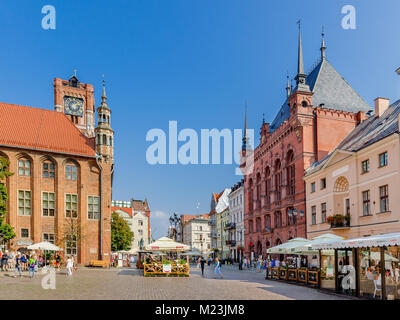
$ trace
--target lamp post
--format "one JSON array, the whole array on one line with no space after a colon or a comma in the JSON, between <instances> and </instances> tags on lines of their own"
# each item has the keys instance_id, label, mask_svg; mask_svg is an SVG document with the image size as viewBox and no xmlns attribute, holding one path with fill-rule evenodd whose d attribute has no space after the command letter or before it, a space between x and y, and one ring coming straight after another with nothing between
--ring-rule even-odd
<instances>
[{"instance_id":1,"label":"lamp post","mask_svg":"<svg viewBox=\"0 0 400 320\"><path fill-rule=\"evenodd\" d=\"M295 237L297 237L297 218L299 215L301 219L304 215L304 211L302 210L299 211L298 209L294 208L290 210L288 210L288 216L290 217L294 217L295 231Z\"/></svg>"},{"instance_id":2,"label":"lamp post","mask_svg":"<svg viewBox=\"0 0 400 320\"><path fill-rule=\"evenodd\" d=\"M174 226L174 240L177 241L177 226L181 221L181 216L180 218L176 212L174 212L172 216L170 216L169 220L171 225Z\"/></svg>"}]
</instances>

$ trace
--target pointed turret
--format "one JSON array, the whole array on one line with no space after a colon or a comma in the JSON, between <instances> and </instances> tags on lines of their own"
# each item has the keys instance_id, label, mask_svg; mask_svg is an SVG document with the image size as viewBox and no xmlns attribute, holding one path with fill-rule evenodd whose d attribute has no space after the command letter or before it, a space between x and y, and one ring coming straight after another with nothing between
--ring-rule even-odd
<instances>
[{"instance_id":1,"label":"pointed turret","mask_svg":"<svg viewBox=\"0 0 400 320\"><path fill-rule=\"evenodd\" d=\"M322 30L321 37L322 35L321 46L320 50L321 52L321 59L324 60L326 59L326 49L327 47L325 46L324 31L324 26L322 26Z\"/></svg>"},{"instance_id":2,"label":"pointed turret","mask_svg":"<svg viewBox=\"0 0 400 320\"><path fill-rule=\"evenodd\" d=\"M248 150L247 149L248 138L247 133L247 100L245 103L245 118L244 133L242 141L242 151Z\"/></svg>"},{"instance_id":3,"label":"pointed turret","mask_svg":"<svg viewBox=\"0 0 400 320\"><path fill-rule=\"evenodd\" d=\"M111 127L111 111L107 103L107 99L105 87L105 81L103 77L103 87L102 100L100 105L97 109L98 115L98 124L95 129L96 137L96 153L104 158L105 158L106 162L113 159L113 139L114 133Z\"/></svg>"},{"instance_id":4,"label":"pointed turret","mask_svg":"<svg viewBox=\"0 0 400 320\"><path fill-rule=\"evenodd\" d=\"M288 70L287 73L287 80L286 91L287 97L289 97L291 93L291 88L290 84Z\"/></svg>"},{"instance_id":5,"label":"pointed turret","mask_svg":"<svg viewBox=\"0 0 400 320\"><path fill-rule=\"evenodd\" d=\"M297 22L299 26L298 50L298 70L297 74L295 78L297 85L296 91L302 91L309 92L310 90L309 86L306 83L306 74L304 73L303 56L302 48L301 31L301 27L300 20Z\"/></svg>"}]
</instances>

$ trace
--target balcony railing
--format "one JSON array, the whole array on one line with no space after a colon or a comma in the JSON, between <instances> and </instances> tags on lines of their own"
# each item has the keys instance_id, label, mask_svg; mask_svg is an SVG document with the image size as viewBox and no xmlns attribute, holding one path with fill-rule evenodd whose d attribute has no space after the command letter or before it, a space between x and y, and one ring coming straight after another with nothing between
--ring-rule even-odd
<instances>
[{"instance_id":1,"label":"balcony railing","mask_svg":"<svg viewBox=\"0 0 400 320\"><path fill-rule=\"evenodd\" d=\"M226 240L226 245L229 246L233 247L236 246L236 240Z\"/></svg>"},{"instance_id":2,"label":"balcony railing","mask_svg":"<svg viewBox=\"0 0 400 320\"><path fill-rule=\"evenodd\" d=\"M215 225L215 221L210 220L209 222L208 220L208 225L213 226Z\"/></svg>"},{"instance_id":3,"label":"balcony railing","mask_svg":"<svg viewBox=\"0 0 400 320\"><path fill-rule=\"evenodd\" d=\"M331 223L331 229L338 228L350 228L350 221L345 221L347 222L339 223Z\"/></svg>"},{"instance_id":4,"label":"balcony railing","mask_svg":"<svg viewBox=\"0 0 400 320\"><path fill-rule=\"evenodd\" d=\"M236 223L232 222L230 222L226 224L224 228L224 230L226 230L235 229L236 227Z\"/></svg>"}]
</instances>

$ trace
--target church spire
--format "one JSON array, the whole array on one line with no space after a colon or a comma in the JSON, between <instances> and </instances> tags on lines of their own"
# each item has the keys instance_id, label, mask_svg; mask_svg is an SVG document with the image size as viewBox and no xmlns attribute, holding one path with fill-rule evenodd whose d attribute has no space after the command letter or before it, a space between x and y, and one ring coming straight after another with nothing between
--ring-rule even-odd
<instances>
[{"instance_id":1,"label":"church spire","mask_svg":"<svg viewBox=\"0 0 400 320\"><path fill-rule=\"evenodd\" d=\"M242 141L242 151L245 151L247 148L248 139L247 132L247 100L245 103L245 118L244 133Z\"/></svg>"},{"instance_id":2,"label":"church spire","mask_svg":"<svg viewBox=\"0 0 400 320\"><path fill-rule=\"evenodd\" d=\"M321 35L322 37L321 46L320 51L321 49L321 58L322 60L326 59L326 49L324 35L325 35L324 32L324 26L322 26L322 31Z\"/></svg>"},{"instance_id":3,"label":"church spire","mask_svg":"<svg viewBox=\"0 0 400 320\"><path fill-rule=\"evenodd\" d=\"M107 100L105 88L105 83L104 74L102 75L103 79L102 81L103 85L103 91L102 98L102 102L105 102Z\"/></svg>"},{"instance_id":4,"label":"church spire","mask_svg":"<svg viewBox=\"0 0 400 320\"><path fill-rule=\"evenodd\" d=\"M287 79L287 83L286 88L287 97L289 97L291 93L291 89L290 84L288 70L287 72L287 77L286 75Z\"/></svg>"},{"instance_id":5,"label":"church spire","mask_svg":"<svg viewBox=\"0 0 400 320\"><path fill-rule=\"evenodd\" d=\"M309 87L306 83L306 74L304 73L303 56L302 48L301 31L301 21L300 19L297 23L299 27L298 48L298 72L295 78L297 85L297 91L304 91L308 92L310 91Z\"/></svg>"}]
</instances>

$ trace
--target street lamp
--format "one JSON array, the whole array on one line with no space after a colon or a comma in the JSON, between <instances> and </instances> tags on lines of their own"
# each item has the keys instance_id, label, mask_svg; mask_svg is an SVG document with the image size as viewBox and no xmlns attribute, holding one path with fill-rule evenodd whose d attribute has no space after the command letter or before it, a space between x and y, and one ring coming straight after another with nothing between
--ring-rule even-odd
<instances>
[{"instance_id":1,"label":"street lamp","mask_svg":"<svg viewBox=\"0 0 400 320\"><path fill-rule=\"evenodd\" d=\"M292 210L288 210L288 216L291 217L293 216L294 217L295 231L296 235L294 236L297 237L297 216L303 217L304 215L304 211L302 210L299 211L298 209L294 208Z\"/></svg>"},{"instance_id":2,"label":"street lamp","mask_svg":"<svg viewBox=\"0 0 400 320\"><path fill-rule=\"evenodd\" d=\"M177 241L177 226L181 221L181 219L175 211L172 216L171 215L169 219L170 223L170 224L174 226L174 240Z\"/></svg>"}]
</instances>

